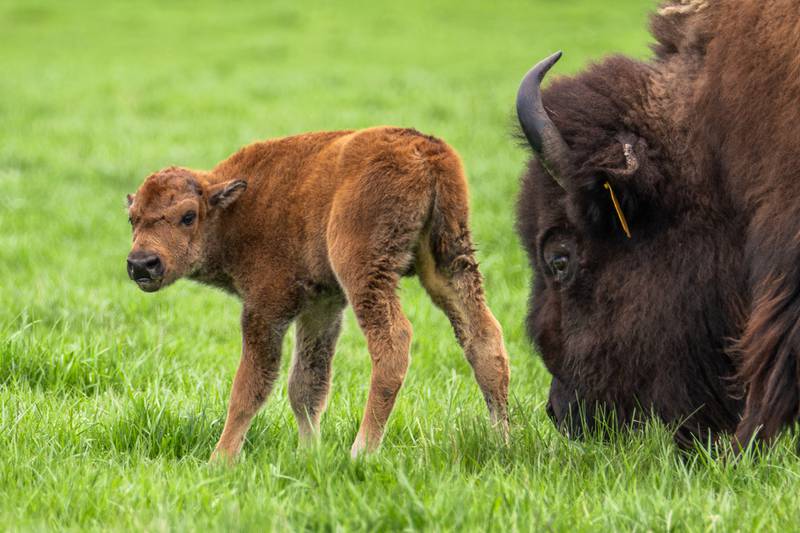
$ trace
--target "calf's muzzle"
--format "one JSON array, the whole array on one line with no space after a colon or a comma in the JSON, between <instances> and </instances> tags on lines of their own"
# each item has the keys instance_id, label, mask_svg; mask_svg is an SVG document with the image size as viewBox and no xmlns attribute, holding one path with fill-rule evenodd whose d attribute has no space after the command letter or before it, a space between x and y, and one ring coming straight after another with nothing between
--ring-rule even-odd
<instances>
[{"instance_id":1,"label":"calf's muzzle","mask_svg":"<svg viewBox=\"0 0 800 533\"><path fill-rule=\"evenodd\" d=\"M163 263L158 255L147 251L135 251L130 254L127 259L127 271L130 279L136 282L143 291L150 292L157 290L160 286L164 271Z\"/></svg>"}]
</instances>

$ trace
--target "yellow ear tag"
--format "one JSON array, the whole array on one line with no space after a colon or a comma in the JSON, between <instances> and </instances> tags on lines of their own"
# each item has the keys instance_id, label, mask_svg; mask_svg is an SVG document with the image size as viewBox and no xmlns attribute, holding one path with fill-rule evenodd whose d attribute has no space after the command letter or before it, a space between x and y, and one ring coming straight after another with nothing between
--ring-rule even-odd
<instances>
[{"instance_id":1,"label":"yellow ear tag","mask_svg":"<svg viewBox=\"0 0 800 533\"><path fill-rule=\"evenodd\" d=\"M621 208L614 192L608 180L604 185L604 186L609 192L617 215L623 229L627 237L630 239L632 238L630 230L623 212Z\"/></svg>"}]
</instances>

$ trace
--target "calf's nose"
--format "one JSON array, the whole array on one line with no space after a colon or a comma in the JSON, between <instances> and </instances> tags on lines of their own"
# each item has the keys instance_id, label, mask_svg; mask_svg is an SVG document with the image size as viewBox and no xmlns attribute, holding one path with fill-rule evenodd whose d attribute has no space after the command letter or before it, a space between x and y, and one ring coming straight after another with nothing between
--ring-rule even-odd
<instances>
[{"instance_id":1,"label":"calf's nose","mask_svg":"<svg viewBox=\"0 0 800 533\"><path fill-rule=\"evenodd\" d=\"M134 280L147 279L158 279L162 277L163 273L163 265L158 255L152 253L142 252L134 252L129 255L127 261L127 269L130 279Z\"/></svg>"}]
</instances>

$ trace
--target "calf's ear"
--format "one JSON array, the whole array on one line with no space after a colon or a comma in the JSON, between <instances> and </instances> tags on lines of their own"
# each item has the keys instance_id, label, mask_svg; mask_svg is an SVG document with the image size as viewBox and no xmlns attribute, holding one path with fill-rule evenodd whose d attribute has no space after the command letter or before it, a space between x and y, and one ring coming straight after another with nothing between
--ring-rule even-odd
<instances>
[{"instance_id":1,"label":"calf's ear","mask_svg":"<svg viewBox=\"0 0 800 533\"><path fill-rule=\"evenodd\" d=\"M127 203L127 207L129 208L133 205L135 197L131 194L127 194L126 199Z\"/></svg>"},{"instance_id":2,"label":"calf's ear","mask_svg":"<svg viewBox=\"0 0 800 533\"><path fill-rule=\"evenodd\" d=\"M226 208L235 202L238 198L247 188L247 181L237 179L228 181L214 185L210 188L209 195L209 203L211 207Z\"/></svg>"}]
</instances>

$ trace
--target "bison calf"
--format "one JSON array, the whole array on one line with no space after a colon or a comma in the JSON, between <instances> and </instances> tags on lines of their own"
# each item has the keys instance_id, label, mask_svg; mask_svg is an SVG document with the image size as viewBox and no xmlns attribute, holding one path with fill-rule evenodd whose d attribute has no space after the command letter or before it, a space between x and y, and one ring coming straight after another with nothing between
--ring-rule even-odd
<instances>
[{"instance_id":1,"label":"bison calf","mask_svg":"<svg viewBox=\"0 0 800 533\"><path fill-rule=\"evenodd\" d=\"M282 339L291 322L296 322L296 346L287 390L303 442L316 435L329 390L332 360L346 302L351 304L367 342L373 365L369 395L352 454L377 448L408 367L412 327L402 311L396 291L399 277L416 273L431 298L448 316L484 395L493 423L506 431L509 370L500 327L486 305L468 228L467 183L458 155L444 142L413 130L383 127L364 130L314 133L250 144L207 172L171 166L148 177L135 195L127 197L134 244L128 259L128 274L143 291L153 292L183 277L219 287L242 298L242 358L233 383L226 424L213 456L236 457L252 419L269 394L278 373Z\"/></svg>"}]
</instances>

